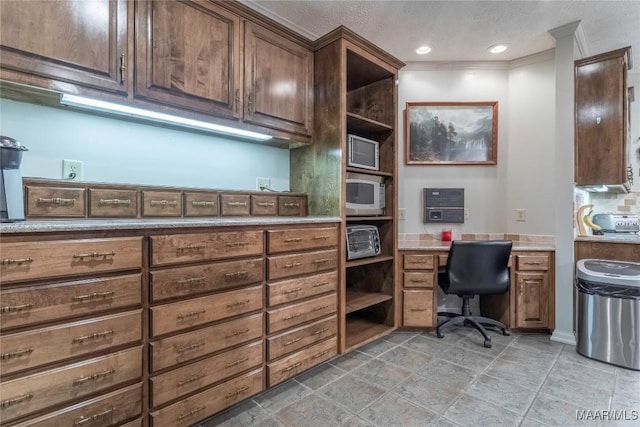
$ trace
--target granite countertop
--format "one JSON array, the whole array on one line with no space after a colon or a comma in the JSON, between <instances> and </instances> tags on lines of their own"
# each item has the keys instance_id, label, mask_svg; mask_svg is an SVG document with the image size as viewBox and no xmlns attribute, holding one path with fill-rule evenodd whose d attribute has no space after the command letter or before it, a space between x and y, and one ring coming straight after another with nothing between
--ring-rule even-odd
<instances>
[{"instance_id":1,"label":"granite countertop","mask_svg":"<svg viewBox=\"0 0 640 427\"><path fill-rule=\"evenodd\" d=\"M398 243L399 250L448 250L450 246L451 242L444 242L435 240L427 241L406 241L400 240ZM526 242L514 241L513 243L512 250L517 251L555 251L555 247L553 244L534 242Z\"/></svg>"},{"instance_id":2,"label":"granite countertop","mask_svg":"<svg viewBox=\"0 0 640 427\"><path fill-rule=\"evenodd\" d=\"M454 240L463 240L467 241L482 240L511 240L513 243L512 250L525 251L555 251L555 240L553 236L547 235L534 235L507 233L464 233L459 236L454 236ZM448 250L450 246L451 242L443 242L437 234L426 233L418 234L405 233L399 235L398 246L399 250Z\"/></svg>"},{"instance_id":3,"label":"granite countertop","mask_svg":"<svg viewBox=\"0 0 640 427\"><path fill-rule=\"evenodd\" d=\"M0 234L39 232L74 231L113 230L171 228L178 229L182 228L205 227L288 225L325 223L338 223L342 220L338 217L259 217L228 217L206 218L165 218L143 219L102 219L80 220L27 220L22 222L6 223L0 224Z\"/></svg>"},{"instance_id":4,"label":"granite countertop","mask_svg":"<svg viewBox=\"0 0 640 427\"><path fill-rule=\"evenodd\" d=\"M640 244L640 234L630 234L626 235L606 236L577 236L574 241L598 242L615 243L636 244Z\"/></svg>"}]
</instances>

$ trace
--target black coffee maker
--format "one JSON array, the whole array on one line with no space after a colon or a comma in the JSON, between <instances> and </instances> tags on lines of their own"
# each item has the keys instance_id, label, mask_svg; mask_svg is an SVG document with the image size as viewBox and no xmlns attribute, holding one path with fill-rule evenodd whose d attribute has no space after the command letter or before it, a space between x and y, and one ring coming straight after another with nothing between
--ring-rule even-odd
<instances>
[{"instance_id":1,"label":"black coffee maker","mask_svg":"<svg viewBox=\"0 0 640 427\"><path fill-rule=\"evenodd\" d=\"M19 168L22 160L22 153L29 150L14 139L6 136L0 136L0 222L13 222L25 220L24 211L22 176Z\"/></svg>"}]
</instances>

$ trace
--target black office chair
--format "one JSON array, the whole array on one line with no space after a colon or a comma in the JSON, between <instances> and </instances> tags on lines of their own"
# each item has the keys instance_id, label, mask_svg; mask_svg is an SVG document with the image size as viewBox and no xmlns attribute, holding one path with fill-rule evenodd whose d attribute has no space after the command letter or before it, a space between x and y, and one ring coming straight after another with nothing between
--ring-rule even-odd
<instances>
[{"instance_id":1,"label":"black office chair","mask_svg":"<svg viewBox=\"0 0 640 427\"><path fill-rule=\"evenodd\" d=\"M508 327L499 321L481 316L472 316L468 301L476 295L502 294L508 291L510 284L510 275L508 264L513 242L505 240L490 240L488 241L452 241L446 266L439 268L438 277L438 284L446 294L455 294L463 299L462 314L445 312L438 312L438 316L448 317L448 319L438 323L436 332L439 338L443 337L441 330L448 326L459 325L471 326L478 330L485 338L484 346L491 349L491 339L484 326L492 326L502 330L503 335L511 335Z\"/></svg>"}]
</instances>

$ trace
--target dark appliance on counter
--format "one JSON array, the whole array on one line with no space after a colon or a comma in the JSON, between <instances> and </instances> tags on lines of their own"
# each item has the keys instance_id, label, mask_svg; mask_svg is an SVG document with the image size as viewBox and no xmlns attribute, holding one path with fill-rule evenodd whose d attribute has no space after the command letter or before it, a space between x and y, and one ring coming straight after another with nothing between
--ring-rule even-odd
<instances>
[{"instance_id":1,"label":"dark appliance on counter","mask_svg":"<svg viewBox=\"0 0 640 427\"><path fill-rule=\"evenodd\" d=\"M14 139L6 136L0 136L0 222L11 222L22 221L25 219L24 212L24 207L22 177L20 167L23 152L29 149Z\"/></svg>"}]
</instances>

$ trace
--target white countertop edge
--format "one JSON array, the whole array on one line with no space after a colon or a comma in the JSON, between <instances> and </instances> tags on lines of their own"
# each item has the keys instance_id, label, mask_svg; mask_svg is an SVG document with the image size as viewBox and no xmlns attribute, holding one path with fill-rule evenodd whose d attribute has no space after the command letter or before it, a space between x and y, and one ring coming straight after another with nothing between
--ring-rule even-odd
<instances>
[{"instance_id":1,"label":"white countertop edge","mask_svg":"<svg viewBox=\"0 0 640 427\"><path fill-rule=\"evenodd\" d=\"M430 241L425 241L421 242L417 241L401 241L397 244L400 251L417 250L449 250L450 246L450 242ZM532 243L530 242L526 243L520 242L513 242L512 251L555 251L555 247L553 245Z\"/></svg>"},{"instance_id":2,"label":"white countertop edge","mask_svg":"<svg viewBox=\"0 0 640 427\"><path fill-rule=\"evenodd\" d=\"M599 236L577 236L574 241L592 242L615 243L640 244L640 235L632 235L634 236L622 237L617 237L611 238L613 237Z\"/></svg>"}]
</instances>

